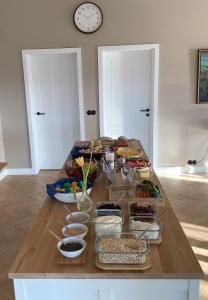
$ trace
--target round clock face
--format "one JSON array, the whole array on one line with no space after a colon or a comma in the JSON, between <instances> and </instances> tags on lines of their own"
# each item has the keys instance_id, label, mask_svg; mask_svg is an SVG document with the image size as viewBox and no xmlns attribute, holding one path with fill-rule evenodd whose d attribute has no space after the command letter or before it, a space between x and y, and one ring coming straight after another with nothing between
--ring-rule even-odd
<instances>
[{"instance_id":1,"label":"round clock face","mask_svg":"<svg viewBox=\"0 0 208 300\"><path fill-rule=\"evenodd\" d=\"M95 4L90 2L87 2L82 4L75 10L74 17L74 22L76 27L81 31L85 33L92 33L98 30L100 27L102 23L103 19L103 17L101 9Z\"/></svg>"}]
</instances>

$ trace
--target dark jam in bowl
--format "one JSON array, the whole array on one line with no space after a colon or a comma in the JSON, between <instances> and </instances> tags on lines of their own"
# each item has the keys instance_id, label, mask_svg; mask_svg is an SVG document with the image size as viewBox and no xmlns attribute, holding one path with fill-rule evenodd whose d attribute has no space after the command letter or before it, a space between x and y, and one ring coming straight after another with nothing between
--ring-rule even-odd
<instances>
[{"instance_id":1,"label":"dark jam in bowl","mask_svg":"<svg viewBox=\"0 0 208 300\"><path fill-rule=\"evenodd\" d=\"M155 215L156 211L156 207L155 206L151 204L147 205L141 205L137 203L134 203L130 204L130 209L131 215Z\"/></svg>"},{"instance_id":2,"label":"dark jam in bowl","mask_svg":"<svg viewBox=\"0 0 208 300\"><path fill-rule=\"evenodd\" d=\"M83 248L83 247L80 243L74 242L72 243L61 244L60 249L63 251L72 252L77 251Z\"/></svg>"},{"instance_id":3,"label":"dark jam in bowl","mask_svg":"<svg viewBox=\"0 0 208 300\"><path fill-rule=\"evenodd\" d=\"M107 202L106 204L100 205L96 208L99 210L104 210L104 209L108 210L106 209L113 210L121 210L121 208L118 204L114 205L114 203L110 203L108 204Z\"/></svg>"},{"instance_id":4,"label":"dark jam in bowl","mask_svg":"<svg viewBox=\"0 0 208 300\"><path fill-rule=\"evenodd\" d=\"M149 223L153 223L155 221L155 217L149 216L136 216L132 217L132 220L135 221L145 222Z\"/></svg>"}]
</instances>

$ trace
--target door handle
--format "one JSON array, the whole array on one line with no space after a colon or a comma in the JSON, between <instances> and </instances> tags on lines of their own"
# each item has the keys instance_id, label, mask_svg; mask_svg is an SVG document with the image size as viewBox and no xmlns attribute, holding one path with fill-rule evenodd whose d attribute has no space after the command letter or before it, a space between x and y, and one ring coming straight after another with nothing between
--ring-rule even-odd
<instances>
[{"instance_id":1,"label":"door handle","mask_svg":"<svg viewBox=\"0 0 208 300\"><path fill-rule=\"evenodd\" d=\"M149 112L151 110L148 108L146 109L141 109L140 112Z\"/></svg>"},{"instance_id":2,"label":"door handle","mask_svg":"<svg viewBox=\"0 0 208 300\"><path fill-rule=\"evenodd\" d=\"M87 115L95 115L96 113L96 111L94 110L87 110Z\"/></svg>"},{"instance_id":3,"label":"door handle","mask_svg":"<svg viewBox=\"0 0 208 300\"><path fill-rule=\"evenodd\" d=\"M45 113L38 112L35 114L40 115L45 115Z\"/></svg>"}]
</instances>

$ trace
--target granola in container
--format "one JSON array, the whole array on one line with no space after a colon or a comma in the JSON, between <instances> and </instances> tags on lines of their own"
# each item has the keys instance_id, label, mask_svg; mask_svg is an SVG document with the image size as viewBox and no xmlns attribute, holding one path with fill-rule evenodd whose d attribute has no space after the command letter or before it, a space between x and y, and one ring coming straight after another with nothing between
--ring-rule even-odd
<instances>
[{"instance_id":1,"label":"granola in container","mask_svg":"<svg viewBox=\"0 0 208 300\"><path fill-rule=\"evenodd\" d=\"M149 247L148 243L146 239L141 240L137 238L134 234L130 233L120 233L120 237L110 234L101 234L97 236L95 249L99 259L100 263L107 264L145 264L147 255L149 251Z\"/></svg>"}]
</instances>

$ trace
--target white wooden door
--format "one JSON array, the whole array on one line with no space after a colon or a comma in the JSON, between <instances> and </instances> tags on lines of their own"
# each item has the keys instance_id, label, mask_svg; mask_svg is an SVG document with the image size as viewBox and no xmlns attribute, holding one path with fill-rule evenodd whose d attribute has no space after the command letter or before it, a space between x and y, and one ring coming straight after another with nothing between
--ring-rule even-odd
<instances>
[{"instance_id":1,"label":"white wooden door","mask_svg":"<svg viewBox=\"0 0 208 300\"><path fill-rule=\"evenodd\" d=\"M136 138L141 141L148 155L152 158L152 128L153 124L152 119L153 100L154 90L154 52L152 49L140 50L123 50L121 46L118 50L114 49L114 50L105 51L100 55L99 64L99 76L100 98L100 107L101 135L109 136L116 138L121 135L124 135L130 138ZM109 47L104 47L105 49Z\"/></svg>"},{"instance_id":2,"label":"white wooden door","mask_svg":"<svg viewBox=\"0 0 208 300\"><path fill-rule=\"evenodd\" d=\"M30 84L29 88L33 122L33 128L35 132L35 136L37 147L39 169L60 169L63 165L71 148L76 140L80 140L80 127L79 104L78 76L77 69L77 62L76 53L63 53L59 54L46 54L30 55Z\"/></svg>"}]
</instances>

